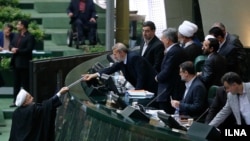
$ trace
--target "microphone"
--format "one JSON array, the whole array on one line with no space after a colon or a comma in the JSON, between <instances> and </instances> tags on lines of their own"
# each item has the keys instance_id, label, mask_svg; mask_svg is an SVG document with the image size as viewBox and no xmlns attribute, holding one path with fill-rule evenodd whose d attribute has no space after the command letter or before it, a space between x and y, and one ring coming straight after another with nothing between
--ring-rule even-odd
<instances>
[{"instance_id":1,"label":"microphone","mask_svg":"<svg viewBox=\"0 0 250 141\"><path fill-rule=\"evenodd\" d=\"M77 80L69 85L68 84L68 88L70 88L82 81L82 76L81 78Z\"/></svg>"},{"instance_id":2,"label":"microphone","mask_svg":"<svg viewBox=\"0 0 250 141\"><path fill-rule=\"evenodd\" d=\"M197 122L208 112L210 108L207 108L195 121Z\"/></svg>"},{"instance_id":3,"label":"microphone","mask_svg":"<svg viewBox=\"0 0 250 141\"><path fill-rule=\"evenodd\" d=\"M145 108L149 107L150 103L151 104L159 97L164 93L166 92L166 87L163 91L150 101L145 107Z\"/></svg>"}]
</instances>

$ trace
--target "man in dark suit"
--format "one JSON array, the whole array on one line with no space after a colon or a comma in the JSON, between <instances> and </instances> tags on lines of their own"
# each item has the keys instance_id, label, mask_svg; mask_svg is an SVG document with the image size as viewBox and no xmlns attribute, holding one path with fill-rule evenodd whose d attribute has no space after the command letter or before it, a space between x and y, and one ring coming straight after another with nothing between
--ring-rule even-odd
<instances>
[{"instance_id":1,"label":"man in dark suit","mask_svg":"<svg viewBox=\"0 0 250 141\"><path fill-rule=\"evenodd\" d=\"M209 38L204 40L202 50L203 48L203 53L208 56L204 63L202 71L197 73L198 76L205 85L207 89L208 90L212 85L216 85L221 86L222 84L220 80L220 79L226 72L226 60L224 57L217 53L217 51L219 47L219 43L217 39L209 35Z\"/></svg>"},{"instance_id":2,"label":"man in dark suit","mask_svg":"<svg viewBox=\"0 0 250 141\"><path fill-rule=\"evenodd\" d=\"M171 100L171 105L177 110L178 110L180 115L187 115L195 119L199 117L207 108L207 92L206 88L202 82L196 76L194 66L192 62L190 61L186 61L181 64L180 65L180 71L179 71L181 78L185 83L186 89L183 97L181 101L177 100Z\"/></svg>"},{"instance_id":3,"label":"man in dark suit","mask_svg":"<svg viewBox=\"0 0 250 141\"><path fill-rule=\"evenodd\" d=\"M242 72L243 70L244 69L240 67L245 67L246 64L240 65L245 62L245 56L246 54L242 44L238 37L228 33L228 32L223 31L220 27L213 27L209 30L209 34L213 35L216 39L217 38L220 44L220 46L217 52L221 55L225 57L227 61L227 72L231 71L235 72L241 76L243 78L244 72Z\"/></svg>"},{"instance_id":4,"label":"man in dark suit","mask_svg":"<svg viewBox=\"0 0 250 141\"><path fill-rule=\"evenodd\" d=\"M158 73L160 70L161 65L163 57L164 57L164 46L163 44L155 34L155 30L156 30L155 24L151 21L147 21L143 23L142 31L143 39L144 39L141 44L140 47L140 55L144 57L145 59L149 61L149 62Z\"/></svg>"},{"instance_id":5,"label":"man in dark suit","mask_svg":"<svg viewBox=\"0 0 250 141\"><path fill-rule=\"evenodd\" d=\"M211 105L210 105L208 113L205 120L205 123L208 124L225 105L227 100L227 92L226 92L224 87L222 86L221 86L217 88L216 93L216 94ZM236 124L235 118L234 117L232 113L224 122L220 124L219 129L222 130L226 128L231 126L232 124Z\"/></svg>"},{"instance_id":6,"label":"man in dark suit","mask_svg":"<svg viewBox=\"0 0 250 141\"><path fill-rule=\"evenodd\" d=\"M6 24L4 27L3 31L0 32L0 51L5 50L9 50L9 45L12 39L13 39L14 33L12 33L13 27L11 24Z\"/></svg>"},{"instance_id":7,"label":"man in dark suit","mask_svg":"<svg viewBox=\"0 0 250 141\"><path fill-rule=\"evenodd\" d=\"M71 18L70 23L71 24L76 28L78 32L78 36L80 40L80 44L85 44L85 36L84 32L88 31L88 35L89 41L91 45L95 45L96 43L96 31L97 27L96 20L96 14L95 5L93 1L94 0L71 0L71 1L67 9L67 13L70 18Z\"/></svg>"},{"instance_id":8,"label":"man in dark suit","mask_svg":"<svg viewBox=\"0 0 250 141\"><path fill-rule=\"evenodd\" d=\"M169 114L173 114L175 110L171 105L171 98L177 100L181 100L185 89L184 88L184 82L182 82L180 77L179 74L179 66L182 62L186 61L185 52L184 54L183 48L180 47L178 43L177 30L174 28L167 28L167 29L163 31L161 39L165 47L164 56L161 66L161 70L155 77L155 79L158 83L158 94L162 94L157 98L158 105L159 103L159 108L164 110L165 112Z\"/></svg>"},{"instance_id":9,"label":"man in dark suit","mask_svg":"<svg viewBox=\"0 0 250 141\"><path fill-rule=\"evenodd\" d=\"M202 55L202 51L201 47L197 45L198 44L193 41L194 34L197 32L198 26L193 23L189 21L185 21L179 26L178 31L178 38L181 45L184 49L185 54L186 52L187 60L194 62L196 57L200 55Z\"/></svg>"},{"instance_id":10,"label":"man in dark suit","mask_svg":"<svg viewBox=\"0 0 250 141\"><path fill-rule=\"evenodd\" d=\"M32 51L34 47L35 40L34 38L27 29L28 29L28 21L24 20L20 20L19 22L18 20L17 27L18 33L14 35L14 37L10 44L10 49L13 54L11 59L11 63L10 64L13 69L14 75L14 90L13 94L14 94L13 104L9 106L11 107L15 107L15 105L14 103L16 99L16 97L21 88L22 87L28 91L30 90L29 87L29 64L31 59L32 61Z\"/></svg>"},{"instance_id":11,"label":"man in dark suit","mask_svg":"<svg viewBox=\"0 0 250 141\"><path fill-rule=\"evenodd\" d=\"M135 88L136 89L142 89L155 93L157 93L157 84L155 80L154 79L154 75L155 77L156 73L155 69L151 66L149 62L142 57L137 54L138 53L128 51L128 49L125 45L121 43L117 43L112 47L113 53L114 58L117 62L112 65L112 66L99 71L98 73L90 74L84 74L83 76L83 80L87 81L102 75L103 73L106 74L111 74L118 71L122 71L123 74L126 80L132 84Z\"/></svg>"}]
</instances>

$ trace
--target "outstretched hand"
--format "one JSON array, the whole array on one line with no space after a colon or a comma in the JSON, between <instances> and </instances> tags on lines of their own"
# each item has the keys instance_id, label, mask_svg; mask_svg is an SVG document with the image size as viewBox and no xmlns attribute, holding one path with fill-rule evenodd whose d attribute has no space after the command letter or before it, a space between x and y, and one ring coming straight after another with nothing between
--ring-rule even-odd
<instances>
[{"instance_id":1,"label":"outstretched hand","mask_svg":"<svg viewBox=\"0 0 250 141\"><path fill-rule=\"evenodd\" d=\"M93 74L86 74L82 75L84 81L88 81L99 76L97 75L99 74L95 73Z\"/></svg>"},{"instance_id":2,"label":"outstretched hand","mask_svg":"<svg viewBox=\"0 0 250 141\"><path fill-rule=\"evenodd\" d=\"M69 88L65 86L66 87L62 87L59 92L60 94L64 94L69 91Z\"/></svg>"}]
</instances>

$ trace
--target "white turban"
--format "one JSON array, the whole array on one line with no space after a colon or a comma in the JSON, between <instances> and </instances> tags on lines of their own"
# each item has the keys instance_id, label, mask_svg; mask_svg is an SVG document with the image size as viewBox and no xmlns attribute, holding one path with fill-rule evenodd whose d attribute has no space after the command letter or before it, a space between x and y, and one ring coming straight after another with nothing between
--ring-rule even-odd
<instances>
[{"instance_id":1,"label":"white turban","mask_svg":"<svg viewBox=\"0 0 250 141\"><path fill-rule=\"evenodd\" d=\"M207 35L205 38L205 40L208 40L210 38L216 38L212 35Z\"/></svg>"},{"instance_id":2,"label":"white turban","mask_svg":"<svg viewBox=\"0 0 250 141\"><path fill-rule=\"evenodd\" d=\"M22 106L25 100L28 93L28 92L23 89L21 89L18 94L15 102L15 105L19 107Z\"/></svg>"},{"instance_id":3,"label":"white turban","mask_svg":"<svg viewBox=\"0 0 250 141\"><path fill-rule=\"evenodd\" d=\"M198 28L199 27L195 24L189 21L186 20L182 23L188 25L193 28L195 34L197 32Z\"/></svg>"},{"instance_id":4,"label":"white turban","mask_svg":"<svg viewBox=\"0 0 250 141\"><path fill-rule=\"evenodd\" d=\"M179 33L186 37L191 37L195 34L193 33L196 33L198 29L197 25L195 25L195 24L185 20L179 27L178 29Z\"/></svg>"}]
</instances>

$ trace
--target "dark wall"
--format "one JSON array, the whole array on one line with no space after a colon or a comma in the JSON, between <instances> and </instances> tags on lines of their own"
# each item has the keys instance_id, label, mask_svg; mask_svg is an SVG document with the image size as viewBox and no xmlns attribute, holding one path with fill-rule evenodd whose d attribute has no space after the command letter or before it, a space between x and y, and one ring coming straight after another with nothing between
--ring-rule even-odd
<instances>
[{"instance_id":1,"label":"dark wall","mask_svg":"<svg viewBox=\"0 0 250 141\"><path fill-rule=\"evenodd\" d=\"M88 60L99 56L108 53L106 52L101 52L103 53L88 54L73 56L64 57L60 57L49 59L40 60L34 61L31 62L31 68L30 73L31 71L30 88L31 88L30 93L33 94L34 98L36 102L41 102L44 100L49 98L55 94L64 84L65 78L69 71L71 70L79 64Z\"/></svg>"}]
</instances>

